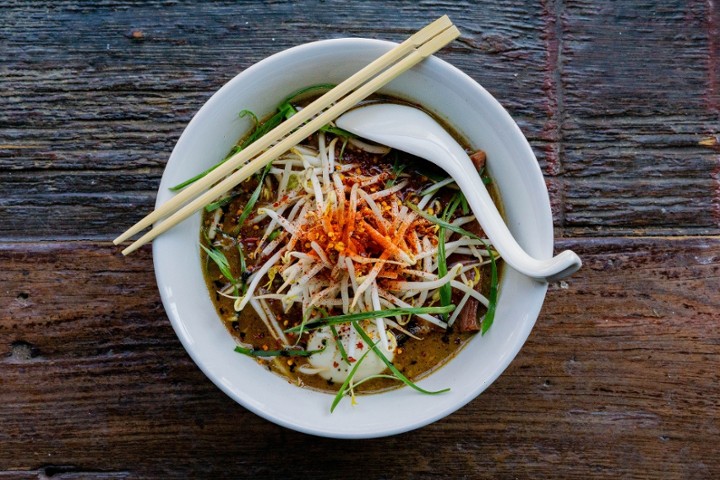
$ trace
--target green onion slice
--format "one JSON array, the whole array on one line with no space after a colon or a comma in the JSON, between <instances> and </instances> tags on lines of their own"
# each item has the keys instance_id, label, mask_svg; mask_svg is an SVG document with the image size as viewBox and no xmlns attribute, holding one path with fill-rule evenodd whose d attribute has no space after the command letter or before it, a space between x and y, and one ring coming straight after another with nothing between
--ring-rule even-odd
<instances>
[{"instance_id":1,"label":"green onion slice","mask_svg":"<svg viewBox=\"0 0 720 480\"><path fill-rule=\"evenodd\" d=\"M267 174L270 170L272 166L272 161L266 165L261 174L259 180L258 185L245 206L239 218L236 226L233 231L233 234L238 234L243 223L251 213L260 196L264 184L264 180Z\"/></svg>"},{"instance_id":2,"label":"green onion slice","mask_svg":"<svg viewBox=\"0 0 720 480\"><path fill-rule=\"evenodd\" d=\"M253 349L236 346L234 351L248 356L255 357L294 357L292 356L306 357L323 351L324 349L308 351L306 350L293 350L289 349L277 350L271 350Z\"/></svg>"},{"instance_id":3,"label":"green onion slice","mask_svg":"<svg viewBox=\"0 0 720 480\"><path fill-rule=\"evenodd\" d=\"M268 236L267 241L270 242L276 239L281 233L281 229L278 228L278 229L273 230Z\"/></svg>"},{"instance_id":4,"label":"green onion slice","mask_svg":"<svg viewBox=\"0 0 720 480\"><path fill-rule=\"evenodd\" d=\"M206 206L205 209L207 212L211 212L228 204L234 199L236 195L229 195L218 200Z\"/></svg>"},{"instance_id":5,"label":"green onion slice","mask_svg":"<svg viewBox=\"0 0 720 480\"><path fill-rule=\"evenodd\" d=\"M439 181L437 181L420 192L418 194L419 197L422 197L431 193L433 193L445 187L449 187L451 185L455 185L455 181L449 181L453 179L448 178L444 178Z\"/></svg>"},{"instance_id":6,"label":"green onion slice","mask_svg":"<svg viewBox=\"0 0 720 480\"><path fill-rule=\"evenodd\" d=\"M202 178L218 167L227 160L228 156L227 158L209 168L193 177L186 180L176 185L169 188L169 190L174 192L180 190L189 185Z\"/></svg>"},{"instance_id":7,"label":"green onion slice","mask_svg":"<svg viewBox=\"0 0 720 480\"><path fill-rule=\"evenodd\" d=\"M415 205L409 202L406 202L406 205L412 210L422 217L431 222L436 224L441 227L445 228L461 235L467 236L473 239L476 239L482 241L482 239L476 235L466 230L452 224L426 212L420 209Z\"/></svg>"},{"instance_id":8,"label":"green onion slice","mask_svg":"<svg viewBox=\"0 0 720 480\"><path fill-rule=\"evenodd\" d=\"M298 98L307 93L319 90L330 90L335 88L336 84L318 84L302 88L292 93L282 101L280 105L288 104L294 101L300 99Z\"/></svg>"},{"instance_id":9,"label":"green onion slice","mask_svg":"<svg viewBox=\"0 0 720 480\"><path fill-rule=\"evenodd\" d=\"M498 272L495 257L488 244L481 240L486 248L486 249L490 255L491 267L491 282L489 294L487 312L482 320L481 333L483 335L485 334L493 323L497 304L498 292Z\"/></svg>"},{"instance_id":10,"label":"green onion slice","mask_svg":"<svg viewBox=\"0 0 720 480\"><path fill-rule=\"evenodd\" d=\"M254 129L258 128L260 124L260 121L255 113L250 110L245 109L245 110L240 111L238 115L241 119L248 116L253 120L254 124Z\"/></svg>"},{"instance_id":11,"label":"green onion slice","mask_svg":"<svg viewBox=\"0 0 720 480\"><path fill-rule=\"evenodd\" d=\"M367 344L371 346L371 348L396 377L408 386L419 392L432 395L447 392L451 388L447 388L435 391L428 391L418 386L398 370L387 358L377 346L377 344L373 344L372 341L365 331L360 327L357 321L352 321L353 326Z\"/></svg>"},{"instance_id":12,"label":"green onion slice","mask_svg":"<svg viewBox=\"0 0 720 480\"><path fill-rule=\"evenodd\" d=\"M319 130L320 131L333 134L334 135L343 138L355 138L355 135L341 128L332 126L328 124L321 127Z\"/></svg>"},{"instance_id":13,"label":"green onion slice","mask_svg":"<svg viewBox=\"0 0 720 480\"><path fill-rule=\"evenodd\" d=\"M445 228L440 227L438 234L438 277L441 278L448 274L447 265L447 261L445 247ZM440 301L442 306L447 306L451 304L452 289L450 283L447 282L439 288ZM447 314L443 314L444 321L447 321Z\"/></svg>"},{"instance_id":14,"label":"green onion slice","mask_svg":"<svg viewBox=\"0 0 720 480\"><path fill-rule=\"evenodd\" d=\"M455 305L447 305L449 306L429 307L417 307L397 308L364 312L327 317L313 320L295 327L285 330L285 333L297 333L303 330L317 329L326 326L352 322L355 321L379 318L384 318L402 315L435 314L443 314L448 313L454 310Z\"/></svg>"},{"instance_id":15,"label":"green onion slice","mask_svg":"<svg viewBox=\"0 0 720 480\"><path fill-rule=\"evenodd\" d=\"M482 321L482 334L486 333L494 321L494 317L497 305L498 291L498 276L497 265L495 259L497 252L493 251L488 243L478 236L459 227L458 227L425 212L420 209L414 204L407 202L406 205L422 217L431 222L465 236L481 241L489 254L491 262L491 282L488 300L489 303L487 311Z\"/></svg>"},{"instance_id":16,"label":"green onion slice","mask_svg":"<svg viewBox=\"0 0 720 480\"><path fill-rule=\"evenodd\" d=\"M340 353L343 360L349 365L351 364L350 360L344 347L339 337L337 330L334 325L329 325L338 350Z\"/></svg>"},{"instance_id":17,"label":"green onion slice","mask_svg":"<svg viewBox=\"0 0 720 480\"><path fill-rule=\"evenodd\" d=\"M251 117L254 123L253 129L249 136L240 145L233 148L227 157L215 165L193 177L169 188L172 191L178 191L202 178L219 166L231 157L257 140L276 127L286 119L297 113L296 109L291 105L291 102L306 93L318 90L330 90L336 86L333 84L319 84L303 88L294 92L279 104L274 115L264 122L261 123L255 113L249 110L242 110L239 114L240 118L248 116ZM339 128L326 126L328 130L337 135L346 137L352 135Z\"/></svg>"},{"instance_id":18,"label":"green onion slice","mask_svg":"<svg viewBox=\"0 0 720 480\"><path fill-rule=\"evenodd\" d=\"M347 387L356 373L360 365L367 356L371 351L371 349L367 349L365 353L355 362L355 364L348 374L348 375L342 385L338 391L331 406L330 412L332 413L346 393L347 393L348 389ZM375 347L376 344L371 346Z\"/></svg>"},{"instance_id":19,"label":"green onion slice","mask_svg":"<svg viewBox=\"0 0 720 480\"><path fill-rule=\"evenodd\" d=\"M214 248L210 249L201 244L201 248L205 251L209 258L213 260L218 267L220 271L230 282L235 283L237 281L232 274L230 267L229 262L226 256L220 251Z\"/></svg>"}]
</instances>

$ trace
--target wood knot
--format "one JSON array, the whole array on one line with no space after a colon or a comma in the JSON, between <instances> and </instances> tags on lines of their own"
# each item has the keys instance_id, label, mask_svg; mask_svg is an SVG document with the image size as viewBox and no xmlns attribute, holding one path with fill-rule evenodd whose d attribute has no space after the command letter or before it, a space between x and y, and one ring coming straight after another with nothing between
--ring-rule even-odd
<instances>
[{"instance_id":1,"label":"wood knot","mask_svg":"<svg viewBox=\"0 0 720 480\"><path fill-rule=\"evenodd\" d=\"M16 362L25 362L30 360L40 355L39 349L35 346L27 342L21 340L19 341L12 342L11 347L10 358Z\"/></svg>"},{"instance_id":2,"label":"wood knot","mask_svg":"<svg viewBox=\"0 0 720 480\"><path fill-rule=\"evenodd\" d=\"M146 39L145 33L141 30L137 29L135 29L126 34L125 36L130 39L134 41L142 41Z\"/></svg>"}]
</instances>

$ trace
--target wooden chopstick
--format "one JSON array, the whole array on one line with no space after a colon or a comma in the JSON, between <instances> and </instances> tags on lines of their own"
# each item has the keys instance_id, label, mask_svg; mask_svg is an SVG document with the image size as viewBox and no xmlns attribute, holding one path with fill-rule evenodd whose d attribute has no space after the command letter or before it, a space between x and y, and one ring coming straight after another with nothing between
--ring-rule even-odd
<instances>
[{"instance_id":1,"label":"wooden chopstick","mask_svg":"<svg viewBox=\"0 0 720 480\"><path fill-rule=\"evenodd\" d=\"M410 68L437 51L458 37L460 33L456 27L450 26L423 44L410 50L409 54L366 83L295 131L280 142L201 195L190 202L144 235L121 252L125 255L133 252L138 248L174 226L252 175L266 164L284 153L325 124L333 120Z\"/></svg>"},{"instance_id":2,"label":"wooden chopstick","mask_svg":"<svg viewBox=\"0 0 720 480\"><path fill-rule=\"evenodd\" d=\"M117 245L149 226L156 221L171 214L182 205L198 194L229 174L240 166L261 153L275 142L279 140L339 99L347 94L413 50L452 26L450 19L444 15L414 34L402 43L377 59L329 91L287 120L217 167L200 180L190 185L134 225L112 242Z\"/></svg>"}]
</instances>

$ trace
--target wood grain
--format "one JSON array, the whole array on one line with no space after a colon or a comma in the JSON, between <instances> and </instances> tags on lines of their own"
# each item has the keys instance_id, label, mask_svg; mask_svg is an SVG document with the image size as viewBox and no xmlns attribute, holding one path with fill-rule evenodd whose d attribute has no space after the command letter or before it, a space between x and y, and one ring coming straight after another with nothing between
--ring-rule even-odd
<instances>
[{"instance_id":1,"label":"wood grain","mask_svg":"<svg viewBox=\"0 0 720 480\"><path fill-rule=\"evenodd\" d=\"M717 80L720 69L710 38L717 36L718 9L704 2L643 1L621 3L569 2L563 10L561 79L563 83L563 114L562 123L563 155L559 168L564 198L563 225L577 235L601 226L605 234L625 234L638 229L650 234L657 228L662 235L672 228L678 233L717 235L720 231L720 157L717 152L699 145L701 140L720 131Z\"/></svg>"},{"instance_id":2,"label":"wood grain","mask_svg":"<svg viewBox=\"0 0 720 480\"><path fill-rule=\"evenodd\" d=\"M428 477L443 473L450 478L488 474L498 477L561 475L569 479L595 474L656 477L671 474L677 478L708 477L720 471L720 457L707 453L720 431L720 313L720 240L703 238L671 240L641 238L633 240L601 239L562 242L561 248L573 248L585 259L585 268L566 282L552 285L544 309L528 342L506 373L475 401L450 417L418 431L377 441L343 442L315 439L267 423L228 399L202 375L179 344L159 304L148 248L124 259L115 247L100 243L4 244L0 249L0 355L2 387L0 391L0 464L6 472L31 474L65 467L67 478L81 478L102 471L111 478L234 474L284 476L299 471L317 478L351 477L361 463L365 478ZM332 458L316 462L320 451L333 451ZM388 465L389 451L395 459Z\"/></svg>"},{"instance_id":3,"label":"wood grain","mask_svg":"<svg viewBox=\"0 0 720 480\"><path fill-rule=\"evenodd\" d=\"M720 378L720 73L720 10L715 3L698 0L634 0L630 2L559 0L498 2L444 1L175 2L122 0L35 2L4 0L0 10L0 478L296 478L720 478ZM565 282L551 285L544 309L526 345L507 371L477 399L448 418L415 432L378 440L341 442L305 436L264 421L227 398L198 369L178 342L159 301L148 247L126 259L108 241L151 209L164 165L182 129L212 93L239 72L271 54L307 41L352 36L400 40L441 14L448 14L464 35L438 56L462 69L491 92L515 118L535 150L549 188L559 249L572 248L584 258L584 268Z\"/></svg>"},{"instance_id":4,"label":"wood grain","mask_svg":"<svg viewBox=\"0 0 720 480\"><path fill-rule=\"evenodd\" d=\"M268 55L305 41L356 34L399 41L428 19L447 11L463 31L462 39L439 54L480 82L506 106L526 133L548 177L557 227L562 235L596 235L598 227L611 235L624 235L641 228L646 234L665 234L670 225L691 234L717 234L720 222L716 152L697 144L702 138L718 132L716 91L706 85L718 64L709 64L707 8L670 1L658 25L636 29L649 5L624 8L550 1L545 5L496 5L483 7L482 16L471 3L429 5L416 11L409 3L399 6L405 21L394 25L372 21L384 10L380 2L354 8L333 5L338 13L330 24L311 12L321 10L320 3L304 9L289 4L247 5L239 15L234 4L101 3L91 6L57 2L47 11L23 2L4 5L0 57L0 167L3 171L0 205L0 237L10 240L45 240L55 238L39 212L49 208L68 212L61 218L79 238L108 239L139 218L138 211L150 210L162 168L185 124L214 91L240 71ZM80 171L104 180L87 185L69 180ZM82 209L79 194L100 201L102 208ZM26 191L23 185L41 171L34 193ZM26 198L37 205L25 214L18 206ZM29 53L27 48L40 38L53 40ZM672 69L672 75L656 75L655 64ZM19 229L12 219L21 217L27 229ZM123 182L108 180L120 169ZM647 72L647 78L636 81L637 72ZM83 223L92 218L91 234ZM606 32L606 23L618 24ZM650 65L649 48L655 53Z\"/></svg>"}]
</instances>

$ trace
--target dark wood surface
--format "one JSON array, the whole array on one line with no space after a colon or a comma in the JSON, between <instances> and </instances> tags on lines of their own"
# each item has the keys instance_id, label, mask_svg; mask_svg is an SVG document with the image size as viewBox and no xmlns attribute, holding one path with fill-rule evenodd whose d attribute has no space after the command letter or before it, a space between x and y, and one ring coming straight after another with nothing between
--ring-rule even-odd
<instances>
[{"instance_id":1,"label":"dark wood surface","mask_svg":"<svg viewBox=\"0 0 720 480\"><path fill-rule=\"evenodd\" d=\"M0 7L0 478L295 478L720 478L720 12L716 2L675 0L502 2L254 2L96 1L31 2L4 0ZM539 159L551 193L558 249L573 248L586 262L582 270L564 282L553 284L532 335L510 367L485 393L453 415L421 430L376 441L337 441L307 436L270 424L234 403L201 374L175 337L159 301L149 247L126 259L109 241L151 208L165 161L184 126L209 96L237 73L270 54L307 41L351 35L400 41L417 28L446 12L464 35L438 55L465 71L497 97L521 125Z\"/></svg>"}]
</instances>

